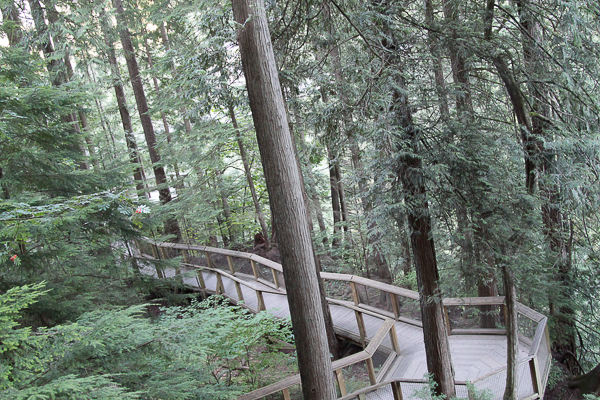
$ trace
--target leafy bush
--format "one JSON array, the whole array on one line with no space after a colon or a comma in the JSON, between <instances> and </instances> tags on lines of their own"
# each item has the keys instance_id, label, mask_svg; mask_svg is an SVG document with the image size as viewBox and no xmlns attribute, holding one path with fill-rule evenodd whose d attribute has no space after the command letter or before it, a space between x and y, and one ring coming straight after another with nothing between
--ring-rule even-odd
<instances>
[{"instance_id":1,"label":"leafy bush","mask_svg":"<svg viewBox=\"0 0 600 400\"><path fill-rule=\"evenodd\" d=\"M154 320L147 317L145 305L86 313L73 323L35 330L27 327L20 327L17 321L22 310L44 295L43 284L13 288L0 297L0 399L38 399L130 399L231 399L252 388L263 384L268 375L277 380L281 375L268 368L275 366L280 372L293 364L291 357L278 351L269 338L289 340L291 333L290 328L265 312L253 315L239 307L227 307L214 299L184 307L175 307L164 310L163 314Z\"/></svg>"}]
</instances>

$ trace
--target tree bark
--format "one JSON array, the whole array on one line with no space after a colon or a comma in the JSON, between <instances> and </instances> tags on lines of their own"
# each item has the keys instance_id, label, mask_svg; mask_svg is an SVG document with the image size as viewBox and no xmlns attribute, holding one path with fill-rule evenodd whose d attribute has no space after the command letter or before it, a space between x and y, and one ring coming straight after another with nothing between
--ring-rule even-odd
<instances>
[{"instance_id":1,"label":"tree bark","mask_svg":"<svg viewBox=\"0 0 600 400\"><path fill-rule=\"evenodd\" d=\"M17 5L15 2L11 2L0 10L2 14L2 29L7 36L9 43L9 47L14 47L20 43L23 35L22 29L22 25L19 16L19 10Z\"/></svg>"},{"instance_id":2,"label":"tree bark","mask_svg":"<svg viewBox=\"0 0 600 400\"><path fill-rule=\"evenodd\" d=\"M455 390L452 363L441 293L439 286L439 277L434 243L431 236L432 232L428 205L426 198L425 178L423 174L421 158L419 156L419 129L414 125L408 99L405 91L393 89L393 103L392 110L395 114L396 122L403 130L407 141L410 145L410 155L402 143L398 143L398 151L404 154L401 158L397 173L399 180L402 184L405 205L411 205L407 212L409 226L411 231L411 245L413 252L421 309L426 357L428 370L437 384L436 393L445 395L449 398L455 396ZM397 82L399 89L405 88L405 83L400 73ZM387 43L387 48L393 52L395 46L393 43Z\"/></svg>"},{"instance_id":3,"label":"tree bark","mask_svg":"<svg viewBox=\"0 0 600 400\"><path fill-rule=\"evenodd\" d=\"M59 87L68 82L67 72L59 60L53 57L55 49L51 39L44 15L43 8L39 0L29 0L30 7L32 16L37 33L41 40L39 46L44 55L48 59L47 67L53 86ZM73 131L80 133L79 123L74 113L68 113L61 116L61 120L70 126ZM50 3L47 11L47 15L49 23L55 23L58 19L56 11ZM88 170L89 166L84 159L80 159L77 162L79 170ZM80 140L77 140L77 149L83 158L85 156L85 150Z\"/></svg>"},{"instance_id":4,"label":"tree bark","mask_svg":"<svg viewBox=\"0 0 600 400\"><path fill-rule=\"evenodd\" d=\"M127 104L124 90L114 47L113 40L110 35L110 29L108 25L108 17L103 11L101 14L101 22L105 43L107 47L107 52L109 63L111 67L111 73L115 94L120 115L125 135L126 144L128 149L130 163L133 165L133 175L138 195L143 192L145 196L149 197L149 193L144 192L144 188L145 176L136 141L133 132L133 126Z\"/></svg>"},{"instance_id":5,"label":"tree bark","mask_svg":"<svg viewBox=\"0 0 600 400\"><path fill-rule=\"evenodd\" d=\"M277 231L293 326L298 353L298 359L304 399L327 400L336 398L336 394L326 334L316 268L300 177L288 124L266 18L263 0L234 0L232 4L235 20L239 24L238 35L243 67L269 195L273 219Z\"/></svg>"},{"instance_id":6,"label":"tree bark","mask_svg":"<svg viewBox=\"0 0 600 400\"><path fill-rule=\"evenodd\" d=\"M505 390L503 400L518 400L517 389L518 385L517 378L518 337L518 332L516 302L516 292L514 284L514 279L512 271L505 265L501 266L505 291L506 322L507 338L507 374Z\"/></svg>"},{"instance_id":7,"label":"tree bark","mask_svg":"<svg viewBox=\"0 0 600 400\"><path fill-rule=\"evenodd\" d=\"M123 15L125 11L121 0L112 0L117 13L117 20L120 26L120 36L132 86L138 109L138 113L141 121L150 157L152 163L160 200L163 205L171 202L171 196L167 181L165 170L160 163L161 159L156 147L157 143L151 118L149 114L149 110L135 55L130 33ZM179 242L182 238L180 229L177 220L170 216L165 222L165 233L170 234L175 236L175 241Z\"/></svg>"},{"instance_id":8,"label":"tree bark","mask_svg":"<svg viewBox=\"0 0 600 400\"><path fill-rule=\"evenodd\" d=\"M341 222L341 210L339 192L339 185L337 180L337 176L335 172L337 162L329 146L327 146L329 163L330 186L332 207L333 213L333 231L332 246L337 248L340 244L341 232L340 226Z\"/></svg>"},{"instance_id":9,"label":"tree bark","mask_svg":"<svg viewBox=\"0 0 600 400\"><path fill-rule=\"evenodd\" d=\"M235 113L233 106L229 104L228 109L232 124L236 132L236 139L240 151L240 155L243 165L249 189L250 190L257 218L261 227L261 232L265 241L265 245L267 252L270 248L270 243L267 224L257 195L247 155Z\"/></svg>"},{"instance_id":10,"label":"tree bark","mask_svg":"<svg viewBox=\"0 0 600 400\"><path fill-rule=\"evenodd\" d=\"M172 140L172 136L165 112L162 109L160 112L163 125L165 133L169 147L170 154L172 157L172 149L171 144ZM147 55L147 59L150 69L154 68L153 67L153 60L151 54L150 47L147 38L145 38L144 42ZM152 78L157 99L160 98L160 90L158 80L155 74L152 72ZM177 182L179 182L180 175L178 163L174 160L173 166L176 177Z\"/></svg>"}]
</instances>

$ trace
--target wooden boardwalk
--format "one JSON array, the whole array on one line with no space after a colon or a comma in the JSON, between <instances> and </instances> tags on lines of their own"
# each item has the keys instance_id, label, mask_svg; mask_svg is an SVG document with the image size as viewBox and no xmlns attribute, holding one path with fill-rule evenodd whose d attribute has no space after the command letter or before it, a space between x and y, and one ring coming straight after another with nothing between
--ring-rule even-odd
<instances>
[{"instance_id":1,"label":"wooden boardwalk","mask_svg":"<svg viewBox=\"0 0 600 400\"><path fill-rule=\"evenodd\" d=\"M397 382L396 390L401 390L404 400L415 398L415 392L425 387L424 378L427 372L422 330L418 320L400 316L399 306L392 312L363 304L359 286L366 291L369 287L384 288L395 303L400 296L409 296L412 301L417 295L403 289L347 275L323 273L325 279L350 282L354 301L340 299L329 299L335 331L341 337L359 344L365 345L376 336L384 324L392 318L397 340L396 350L390 336L385 336L372 358L379 368L376 376L372 376L367 388L361 396L346 393L340 389L344 399L394 399L391 382ZM173 268L160 270L150 263L143 263L144 272L162 278L172 277L180 272L184 285L211 293L220 293L254 311L265 310L278 317L289 318L289 309L279 265L256 256L200 246L189 246L182 256L189 263L182 263L179 272ZM497 329L461 329L455 328L449 338L458 398L469 398L466 382L473 382L478 390L486 390L492 395L492 399L502 399L506 377L506 335ZM545 317L519 304L523 321L530 321L530 338L522 334L519 347L519 399L533 399L542 397L549 370L550 357ZM503 298L479 300L475 299L444 299L444 305L464 309L471 304L496 304L501 306ZM250 259L253 275L236 271L231 257ZM227 257L228 263L218 268L210 258L213 253ZM203 263L189 254L198 247L206 257ZM452 328L452 312L447 312L448 324ZM245 399L260 398L258 394L241 396ZM265 266L269 267L272 275L265 274ZM160 244L154 252L153 258L159 254ZM275 385L273 390L283 390L285 395L288 389L281 389ZM144 253L141 258L150 259L149 254ZM165 244L172 251L174 245ZM163 251L161 258L169 258Z\"/></svg>"}]
</instances>

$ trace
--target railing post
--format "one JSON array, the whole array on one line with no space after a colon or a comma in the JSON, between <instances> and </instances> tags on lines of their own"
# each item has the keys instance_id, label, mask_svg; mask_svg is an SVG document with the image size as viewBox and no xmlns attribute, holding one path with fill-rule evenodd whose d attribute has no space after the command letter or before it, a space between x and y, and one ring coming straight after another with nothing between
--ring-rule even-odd
<instances>
[{"instance_id":1,"label":"railing post","mask_svg":"<svg viewBox=\"0 0 600 400\"><path fill-rule=\"evenodd\" d=\"M284 400L291 400L291 395L290 397L289 389L287 388L283 389L282 391L284 398Z\"/></svg>"},{"instance_id":2,"label":"railing post","mask_svg":"<svg viewBox=\"0 0 600 400\"><path fill-rule=\"evenodd\" d=\"M336 380L337 380L340 391L340 393L342 397L347 395L347 391L344 378L343 373L341 369L336 369L335 372Z\"/></svg>"},{"instance_id":3,"label":"railing post","mask_svg":"<svg viewBox=\"0 0 600 400\"><path fill-rule=\"evenodd\" d=\"M393 381L392 383L391 381L391 386L394 399L395 400L403 400L403 397L400 383L395 381Z\"/></svg>"},{"instance_id":4,"label":"railing post","mask_svg":"<svg viewBox=\"0 0 600 400\"><path fill-rule=\"evenodd\" d=\"M189 264L190 264L190 260L189 255L187 250L183 249L182 252L184 263Z\"/></svg>"},{"instance_id":5,"label":"railing post","mask_svg":"<svg viewBox=\"0 0 600 400\"><path fill-rule=\"evenodd\" d=\"M213 264L210 258L209 252L205 251L205 255L208 269L209 268L213 268Z\"/></svg>"},{"instance_id":6,"label":"railing post","mask_svg":"<svg viewBox=\"0 0 600 400\"><path fill-rule=\"evenodd\" d=\"M271 270L274 282L276 288L279 289L280 286L279 281L278 275L278 271L272 268L271 269Z\"/></svg>"},{"instance_id":7,"label":"railing post","mask_svg":"<svg viewBox=\"0 0 600 400\"><path fill-rule=\"evenodd\" d=\"M238 297L238 303L241 302L245 301L244 300L243 294L240 283L236 281L234 281L236 289L236 290Z\"/></svg>"},{"instance_id":8,"label":"railing post","mask_svg":"<svg viewBox=\"0 0 600 400\"><path fill-rule=\"evenodd\" d=\"M234 271L233 261L231 256L227 256L228 265L231 273L233 275L235 275L235 269Z\"/></svg>"},{"instance_id":9,"label":"railing post","mask_svg":"<svg viewBox=\"0 0 600 400\"><path fill-rule=\"evenodd\" d=\"M389 333L392 346L392 349L397 353L395 354L400 354L400 350L395 324L391 326Z\"/></svg>"},{"instance_id":10,"label":"railing post","mask_svg":"<svg viewBox=\"0 0 600 400\"><path fill-rule=\"evenodd\" d=\"M165 249L161 247L158 247L159 253L161 257L160 258L164 260L167 260L168 258Z\"/></svg>"},{"instance_id":11,"label":"railing post","mask_svg":"<svg viewBox=\"0 0 600 400\"><path fill-rule=\"evenodd\" d=\"M505 304L501 304L502 311L504 316L504 322L507 336L509 334L508 329L508 322L507 324L508 318L508 313L507 308ZM506 300L505 301L506 303Z\"/></svg>"},{"instance_id":12,"label":"railing post","mask_svg":"<svg viewBox=\"0 0 600 400\"><path fill-rule=\"evenodd\" d=\"M541 378L539 372L539 366L537 360L537 356L534 356L529 362L531 376L534 392L541 395L540 390L542 387Z\"/></svg>"},{"instance_id":13,"label":"railing post","mask_svg":"<svg viewBox=\"0 0 600 400\"><path fill-rule=\"evenodd\" d=\"M389 293L390 295L391 300L392 304L393 312L396 320L399 320L400 314L400 308L399 308L397 295L394 293Z\"/></svg>"},{"instance_id":14,"label":"railing post","mask_svg":"<svg viewBox=\"0 0 600 400\"><path fill-rule=\"evenodd\" d=\"M199 288L204 292L206 288L206 287L202 272L202 269L198 268L196 272L196 278Z\"/></svg>"},{"instance_id":15,"label":"railing post","mask_svg":"<svg viewBox=\"0 0 600 400\"><path fill-rule=\"evenodd\" d=\"M356 285L354 282L350 282L351 290L352 295L355 306L359 306L360 301Z\"/></svg>"},{"instance_id":16,"label":"railing post","mask_svg":"<svg viewBox=\"0 0 600 400\"><path fill-rule=\"evenodd\" d=\"M376 385L377 381L373 363L371 356L370 358L369 358L365 360L369 377L370 383L372 385Z\"/></svg>"},{"instance_id":17,"label":"railing post","mask_svg":"<svg viewBox=\"0 0 600 400\"><path fill-rule=\"evenodd\" d=\"M158 261L161 260L159 249L155 244L151 244L152 254L153 252L153 258ZM157 275L159 279L164 279L165 277L162 267L159 266L158 263L155 263L155 267Z\"/></svg>"},{"instance_id":18,"label":"railing post","mask_svg":"<svg viewBox=\"0 0 600 400\"><path fill-rule=\"evenodd\" d=\"M253 273L255 280L258 280L258 276L259 276L257 267L254 261L255 260L249 260L251 261L251 265L252 267Z\"/></svg>"},{"instance_id":19,"label":"railing post","mask_svg":"<svg viewBox=\"0 0 600 400\"><path fill-rule=\"evenodd\" d=\"M364 319L361 312L355 310L355 316L357 321L357 325L359 330L361 344L364 349L366 346L366 330L364 322Z\"/></svg>"},{"instance_id":20,"label":"railing post","mask_svg":"<svg viewBox=\"0 0 600 400\"><path fill-rule=\"evenodd\" d=\"M160 254L159 256L158 247L154 244L150 244L151 248L153 257L158 260L159 258L160 260Z\"/></svg>"},{"instance_id":21,"label":"railing post","mask_svg":"<svg viewBox=\"0 0 600 400\"><path fill-rule=\"evenodd\" d=\"M258 312L266 310L265 304L264 301L263 292L259 290L256 291L258 303Z\"/></svg>"},{"instance_id":22,"label":"railing post","mask_svg":"<svg viewBox=\"0 0 600 400\"><path fill-rule=\"evenodd\" d=\"M215 291L217 295L221 295L225 293L225 291L223 283L221 274L217 271L215 274L217 279L216 289Z\"/></svg>"},{"instance_id":23,"label":"railing post","mask_svg":"<svg viewBox=\"0 0 600 400\"><path fill-rule=\"evenodd\" d=\"M447 306L444 306L444 316L446 324L447 331L447 335L450 336L451 334L451 327L448 310Z\"/></svg>"}]
</instances>

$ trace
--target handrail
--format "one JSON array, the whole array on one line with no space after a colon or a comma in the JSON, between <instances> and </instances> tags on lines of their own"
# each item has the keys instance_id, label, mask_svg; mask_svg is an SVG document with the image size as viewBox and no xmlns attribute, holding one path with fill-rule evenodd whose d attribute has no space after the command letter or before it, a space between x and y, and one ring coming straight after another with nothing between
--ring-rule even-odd
<instances>
[{"instance_id":1,"label":"handrail","mask_svg":"<svg viewBox=\"0 0 600 400\"><path fill-rule=\"evenodd\" d=\"M161 243L146 239L153 248L154 259L159 256L158 248L182 250L185 261L181 265L215 273L221 285L217 284L217 292L223 289L222 277L226 277L235 283L238 291L238 299L241 300L239 287L244 286L256 292L258 299L258 311L265 308L262 293L285 295L287 291L279 286L277 274L283 272L282 265L255 254L197 245ZM350 285L353 301L326 298L329 303L351 309L355 312L360 338L364 350L347 358L357 362L370 360L370 354L367 350L371 351L374 346L379 347L386 334L376 334L370 341L367 337L363 315L368 315L389 321L386 325L399 321L422 327L422 322L402 316L396 299L400 296L412 300L418 300L420 296L417 292L350 274L342 274L327 272L320 272L321 278L328 281L346 282ZM535 334L531 342L528 358L519 363L530 362L533 388L541 398L545 389L541 386L548 376L540 376L540 369L547 375L548 371L547 365L538 365L543 361L547 364L549 359L548 355L549 349L545 349L543 354L540 349L542 341L548 335L547 318L542 314L518 302L516 306L518 314L530 320L536 324ZM444 298L443 302L448 326L450 329L449 307L505 306L505 298L501 296L489 297L457 298ZM392 301L393 313L362 303L356 284L386 292ZM251 260L254 276L246 275L256 282L273 289L258 286L245 279L240 279L238 275L245 275L234 271L231 257ZM208 256L209 253L223 255L227 257L231 274L219 268L212 268L213 263ZM476 334L506 334L499 329L472 328L470 329L455 329L449 332ZM207 258L207 266L196 265L188 262L187 251L203 252ZM272 270L274 283L261 278L256 263ZM475 380L475 384L486 378L502 372L507 367L503 367ZM295 380L291 377L265 388L275 387L287 382L289 388ZM343 367L339 360L334 363L337 371ZM414 380L396 380L391 382L408 382ZM235 301L228 293L223 294ZM414 383L423 382L416 379ZM202 280L201 272L197 272ZM201 289L205 290L199 282Z\"/></svg>"},{"instance_id":2,"label":"handrail","mask_svg":"<svg viewBox=\"0 0 600 400\"><path fill-rule=\"evenodd\" d=\"M372 362L372 356L373 356L385 337L390 331L394 327L395 321L386 319L365 350L355 354L332 362L332 373L363 361L367 361L367 366L370 378L373 380L375 373ZM300 375L298 374L270 385L261 388L251 392L239 396L236 400L256 400L272 394L287 390L291 387L300 384ZM340 374L336 374L337 378L340 379Z\"/></svg>"}]
</instances>

